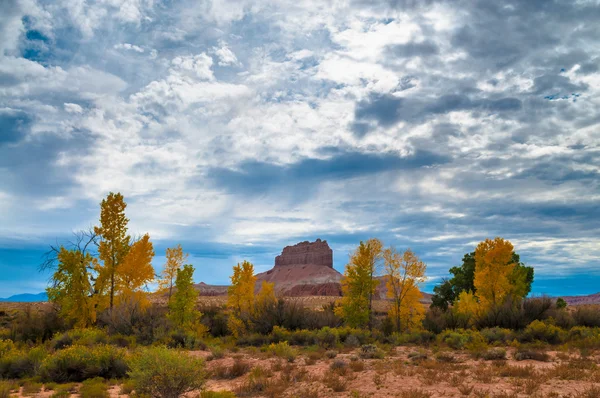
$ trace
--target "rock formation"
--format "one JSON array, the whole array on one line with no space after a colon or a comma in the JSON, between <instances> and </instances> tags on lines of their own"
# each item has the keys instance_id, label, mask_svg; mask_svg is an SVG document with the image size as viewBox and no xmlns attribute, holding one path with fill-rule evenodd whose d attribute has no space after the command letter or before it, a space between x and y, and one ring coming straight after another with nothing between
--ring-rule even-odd
<instances>
[{"instance_id":1,"label":"rock formation","mask_svg":"<svg viewBox=\"0 0 600 398\"><path fill-rule=\"evenodd\" d=\"M275 257L275 265L273 269L257 275L257 286L264 281L274 283L276 291L280 294L288 296L301 296L318 295L337 296L341 295L340 281L343 276L333 268L333 252L326 241L317 240L313 242L304 241L292 246L286 246L280 255Z\"/></svg>"},{"instance_id":2,"label":"rock formation","mask_svg":"<svg viewBox=\"0 0 600 398\"><path fill-rule=\"evenodd\" d=\"M275 266L297 266L313 264L333 268L333 252L326 241L322 241L318 239L314 242L303 241L293 246L287 246L283 249L282 254L275 257Z\"/></svg>"}]
</instances>

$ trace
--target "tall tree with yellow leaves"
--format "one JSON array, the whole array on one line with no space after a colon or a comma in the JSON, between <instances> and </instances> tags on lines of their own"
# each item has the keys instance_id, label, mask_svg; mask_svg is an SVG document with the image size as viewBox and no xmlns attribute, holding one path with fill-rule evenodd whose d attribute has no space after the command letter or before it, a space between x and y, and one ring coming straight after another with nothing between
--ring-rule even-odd
<instances>
[{"instance_id":1,"label":"tall tree with yellow leaves","mask_svg":"<svg viewBox=\"0 0 600 398\"><path fill-rule=\"evenodd\" d=\"M99 258L103 264L100 270L99 281L104 289L108 291L110 310L114 305L114 299L117 288L117 283L118 279L117 270L120 265L128 254L130 247L130 237L127 233L128 220L125 215L126 204L123 195L111 192L101 203L100 226L94 228L94 232L101 238L98 249Z\"/></svg>"},{"instance_id":2,"label":"tall tree with yellow leaves","mask_svg":"<svg viewBox=\"0 0 600 398\"><path fill-rule=\"evenodd\" d=\"M163 270L161 273L161 278L158 282L160 291L168 291L169 302L172 295L172 290L177 274L177 270L181 269L188 258L188 254L183 252L181 245L179 244L172 248L166 248L166 262Z\"/></svg>"},{"instance_id":3,"label":"tall tree with yellow leaves","mask_svg":"<svg viewBox=\"0 0 600 398\"><path fill-rule=\"evenodd\" d=\"M401 255L392 247L384 250L383 254L385 270L387 292L387 296L392 302L388 314L392 320L397 331L419 327L425 315L425 307L418 301L423 298L418 285L425 281L426 264L420 260L415 253L408 249Z\"/></svg>"},{"instance_id":4,"label":"tall tree with yellow leaves","mask_svg":"<svg viewBox=\"0 0 600 398\"><path fill-rule=\"evenodd\" d=\"M249 330L250 322L254 309L255 300L254 293L256 278L254 275L254 268L252 263L244 260L241 264L239 263L233 267L233 274L231 277L231 285L228 290L227 306L231 313L228 319L228 326L233 335L238 337Z\"/></svg>"},{"instance_id":5,"label":"tall tree with yellow leaves","mask_svg":"<svg viewBox=\"0 0 600 398\"><path fill-rule=\"evenodd\" d=\"M75 326L84 328L94 325L97 317L99 297L95 293L91 275L97 267L96 261L89 253L76 249L69 250L61 246L56 257L57 267L52 277L52 286L47 288L48 300L58 305L60 315Z\"/></svg>"},{"instance_id":6,"label":"tall tree with yellow leaves","mask_svg":"<svg viewBox=\"0 0 600 398\"><path fill-rule=\"evenodd\" d=\"M145 234L142 238L132 244L128 253L123 260L118 266L116 271L117 279L118 302L121 303L125 302L139 305L142 308L146 308L149 302L142 289L144 287L154 279L155 271L152 265L152 260L154 256L154 252L153 245L148 234Z\"/></svg>"},{"instance_id":7,"label":"tall tree with yellow leaves","mask_svg":"<svg viewBox=\"0 0 600 398\"><path fill-rule=\"evenodd\" d=\"M380 240L373 238L365 242L361 241L358 248L351 254L349 263L346 266L344 274L341 283L343 297L340 304L335 310L337 315L341 316L351 327L361 327L368 326L371 330L373 323L372 307L373 299L379 281L375 278L379 271L381 257L382 259L383 246Z\"/></svg>"},{"instance_id":8,"label":"tall tree with yellow leaves","mask_svg":"<svg viewBox=\"0 0 600 398\"><path fill-rule=\"evenodd\" d=\"M497 236L494 240L487 239L479 244L475 251L475 264L474 285L476 290L476 294L482 311L496 308L503 303L513 290L516 282L512 280L514 269L516 265L513 259L513 245L509 241Z\"/></svg>"}]
</instances>

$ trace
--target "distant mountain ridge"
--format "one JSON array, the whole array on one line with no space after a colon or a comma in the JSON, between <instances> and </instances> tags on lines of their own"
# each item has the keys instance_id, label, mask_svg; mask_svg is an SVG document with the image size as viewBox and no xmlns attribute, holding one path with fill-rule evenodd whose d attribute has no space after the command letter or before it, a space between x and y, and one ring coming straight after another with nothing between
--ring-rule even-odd
<instances>
[{"instance_id":1,"label":"distant mountain ridge","mask_svg":"<svg viewBox=\"0 0 600 398\"><path fill-rule=\"evenodd\" d=\"M48 301L48 297L46 292L41 292L43 293L31 294L27 293L14 295L7 298L0 298L0 302L43 302Z\"/></svg>"}]
</instances>

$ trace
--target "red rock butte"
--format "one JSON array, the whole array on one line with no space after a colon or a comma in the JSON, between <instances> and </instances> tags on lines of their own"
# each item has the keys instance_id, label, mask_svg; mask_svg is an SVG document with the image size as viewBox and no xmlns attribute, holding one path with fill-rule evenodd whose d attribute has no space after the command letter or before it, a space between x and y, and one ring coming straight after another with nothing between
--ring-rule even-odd
<instances>
[{"instance_id":1,"label":"red rock butte","mask_svg":"<svg viewBox=\"0 0 600 398\"><path fill-rule=\"evenodd\" d=\"M333 252L326 241L322 241L318 239L314 242L304 241L292 246L286 246L283 250L281 255L276 256L275 261L275 266L281 266L322 265L333 269Z\"/></svg>"},{"instance_id":2,"label":"red rock butte","mask_svg":"<svg viewBox=\"0 0 600 398\"><path fill-rule=\"evenodd\" d=\"M274 283L276 291L280 294L288 296L299 296L320 295L337 296L341 295L340 281L343 276L333 268L333 252L326 241L317 240L313 242L304 241L292 246L286 246L280 255L276 256L274 269L257 274L257 288L264 281Z\"/></svg>"}]
</instances>

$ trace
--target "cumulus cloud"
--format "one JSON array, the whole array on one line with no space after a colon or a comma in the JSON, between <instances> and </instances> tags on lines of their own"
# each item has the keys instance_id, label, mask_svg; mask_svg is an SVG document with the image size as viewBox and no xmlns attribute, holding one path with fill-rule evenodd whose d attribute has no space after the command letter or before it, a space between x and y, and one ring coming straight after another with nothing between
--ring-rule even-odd
<instances>
[{"instance_id":1,"label":"cumulus cloud","mask_svg":"<svg viewBox=\"0 0 600 398\"><path fill-rule=\"evenodd\" d=\"M133 231L151 233L158 245L182 241L206 263L205 272L226 283L214 262L221 267L243 255L254 256L258 269L266 269L280 246L315 237L328 238L336 253L336 266L342 266L346 253L358 240L377 235L398 247L411 246L430 264L430 275L440 277L482 238L500 235L513 240L523 259L536 267L536 274L591 272L598 254L597 202L600 198L600 99L600 52L595 44L600 34L600 9L592 2L458 0L313 2L306 0L266 2L185 1L166 4L149 0L65 1L7 0L0 21L0 243L33 238L39 243L96 222L98 201L110 190L125 193Z\"/></svg>"}]
</instances>

